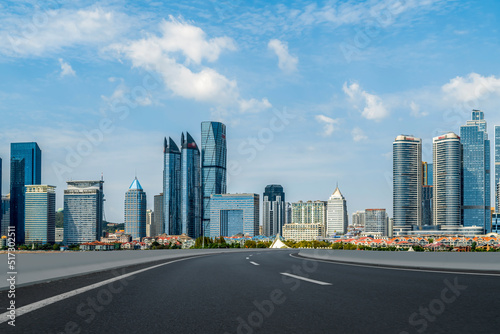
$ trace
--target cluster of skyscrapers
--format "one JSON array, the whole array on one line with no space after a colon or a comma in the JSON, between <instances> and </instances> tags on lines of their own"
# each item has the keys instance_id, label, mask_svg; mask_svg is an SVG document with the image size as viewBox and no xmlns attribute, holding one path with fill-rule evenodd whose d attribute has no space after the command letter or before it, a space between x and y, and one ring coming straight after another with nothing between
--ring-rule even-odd
<instances>
[{"instance_id":1,"label":"cluster of skyscrapers","mask_svg":"<svg viewBox=\"0 0 500 334\"><path fill-rule=\"evenodd\" d=\"M452 132L433 138L433 164L422 162L422 142L420 138L403 135L397 137L393 144L393 207L394 231L399 234L418 233L425 231L434 233L481 234L490 232L492 227L490 172L491 165L490 152L490 141L488 137L487 124L482 111L474 110L471 119L461 126L459 135ZM500 167L500 129L498 125L495 129L496 145L496 163L495 188L499 189ZM498 198L500 194L497 189L496 196L497 200L496 212L498 212Z\"/></svg>"}]
</instances>

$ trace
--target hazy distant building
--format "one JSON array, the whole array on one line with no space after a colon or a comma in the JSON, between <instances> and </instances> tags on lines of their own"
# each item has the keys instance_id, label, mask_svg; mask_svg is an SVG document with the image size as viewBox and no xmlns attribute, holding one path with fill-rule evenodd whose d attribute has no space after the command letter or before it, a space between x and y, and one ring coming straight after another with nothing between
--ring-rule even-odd
<instances>
[{"instance_id":1,"label":"hazy distant building","mask_svg":"<svg viewBox=\"0 0 500 334\"><path fill-rule=\"evenodd\" d=\"M285 204L284 213L284 225L293 223L292 222L292 206L290 202L286 202Z\"/></svg>"},{"instance_id":2,"label":"hazy distant building","mask_svg":"<svg viewBox=\"0 0 500 334\"><path fill-rule=\"evenodd\" d=\"M482 111L474 110L472 113L472 120L468 120L466 125L460 127L460 141L462 145L462 221L463 227L469 227L476 226L483 227L486 231L491 225L491 181L490 142L488 138L487 125Z\"/></svg>"},{"instance_id":3,"label":"hazy distant building","mask_svg":"<svg viewBox=\"0 0 500 334\"><path fill-rule=\"evenodd\" d=\"M24 238L25 236L25 207L24 209L25 200L24 193L26 185L37 185L41 184L41 161L42 153L37 143L33 142L27 143L11 143L11 150L10 183L10 192L11 196L10 205L10 224L16 228L16 242L21 244L25 242Z\"/></svg>"},{"instance_id":4,"label":"hazy distant building","mask_svg":"<svg viewBox=\"0 0 500 334\"><path fill-rule=\"evenodd\" d=\"M164 166L163 183L164 207L163 209L165 230L161 233L166 233L170 235L180 235L181 229L181 165L181 153L178 147L170 137L168 141L165 137L164 144Z\"/></svg>"},{"instance_id":5,"label":"hazy distant building","mask_svg":"<svg viewBox=\"0 0 500 334\"><path fill-rule=\"evenodd\" d=\"M388 236L389 232L388 230L389 220L385 209L365 209L365 227L364 231L366 235L372 233L375 235Z\"/></svg>"},{"instance_id":6,"label":"hazy distant building","mask_svg":"<svg viewBox=\"0 0 500 334\"><path fill-rule=\"evenodd\" d=\"M27 185L25 188L25 243L30 244L35 244L55 243L55 206L56 200L55 187L48 185Z\"/></svg>"},{"instance_id":7,"label":"hazy distant building","mask_svg":"<svg viewBox=\"0 0 500 334\"><path fill-rule=\"evenodd\" d=\"M153 236L157 236L163 234L165 230L165 225L163 209L164 209L164 202L163 192L162 194L156 195L154 197L154 213L153 220L151 228L151 235Z\"/></svg>"},{"instance_id":8,"label":"hazy distant building","mask_svg":"<svg viewBox=\"0 0 500 334\"><path fill-rule=\"evenodd\" d=\"M192 238L196 238L201 236L202 210L201 183L200 158L200 150L191 135L187 132L185 137L182 133L181 144L181 228L180 232L185 234Z\"/></svg>"},{"instance_id":9,"label":"hazy distant building","mask_svg":"<svg viewBox=\"0 0 500 334\"><path fill-rule=\"evenodd\" d=\"M2 217L0 232L0 237L3 236L7 236L8 230L8 228L10 224L10 193L6 196L2 197L1 215Z\"/></svg>"},{"instance_id":10,"label":"hazy distant building","mask_svg":"<svg viewBox=\"0 0 500 334\"><path fill-rule=\"evenodd\" d=\"M104 181L67 181L68 188L64 192L64 244L77 244L91 242L100 239L102 235L103 213L103 207L104 197L103 188Z\"/></svg>"},{"instance_id":11,"label":"hazy distant building","mask_svg":"<svg viewBox=\"0 0 500 334\"><path fill-rule=\"evenodd\" d=\"M327 201L311 201L305 202L301 201L292 204L292 224L321 224L326 227L327 207Z\"/></svg>"},{"instance_id":12,"label":"hazy distant building","mask_svg":"<svg viewBox=\"0 0 500 334\"><path fill-rule=\"evenodd\" d=\"M207 236L211 231L210 223L211 215L211 210L210 206L211 200L211 195L218 194L226 194L227 190L227 155L226 132L226 127L223 123L211 121L201 123L201 182L203 202L202 209L202 226L203 234Z\"/></svg>"},{"instance_id":13,"label":"hazy distant building","mask_svg":"<svg viewBox=\"0 0 500 334\"><path fill-rule=\"evenodd\" d=\"M449 133L444 135L433 138L433 173L434 177L433 186L433 225L457 226L461 225L461 179L462 149L460 139L455 133Z\"/></svg>"},{"instance_id":14,"label":"hazy distant building","mask_svg":"<svg viewBox=\"0 0 500 334\"><path fill-rule=\"evenodd\" d=\"M293 223L291 224L287 224L283 226L283 237L285 240L302 241L310 241L317 240L318 237L323 237L325 234L325 228L324 224L318 223L309 223L305 224L301 223Z\"/></svg>"},{"instance_id":15,"label":"hazy distant building","mask_svg":"<svg viewBox=\"0 0 500 334\"><path fill-rule=\"evenodd\" d=\"M265 189L263 196L263 234L266 236L273 236L279 233L280 235L282 232L282 226L284 225L285 205L285 194L281 185L268 185Z\"/></svg>"},{"instance_id":16,"label":"hazy distant building","mask_svg":"<svg viewBox=\"0 0 500 334\"><path fill-rule=\"evenodd\" d=\"M258 235L259 229L259 221L260 217L259 204L260 199L258 194L216 194L211 196L210 207L211 211L210 228L210 237L229 236L233 236L237 234L243 234L252 237Z\"/></svg>"},{"instance_id":17,"label":"hazy distant building","mask_svg":"<svg viewBox=\"0 0 500 334\"><path fill-rule=\"evenodd\" d=\"M326 235L329 236L339 235L347 233L348 229L348 218L346 201L344 197L337 186L336 190L334 192L331 196L328 202L327 207L327 216L326 231Z\"/></svg>"},{"instance_id":18,"label":"hazy distant building","mask_svg":"<svg viewBox=\"0 0 500 334\"><path fill-rule=\"evenodd\" d=\"M146 237L151 237L151 232L154 221L154 214L153 210L148 209L147 211L146 209Z\"/></svg>"},{"instance_id":19,"label":"hazy distant building","mask_svg":"<svg viewBox=\"0 0 500 334\"><path fill-rule=\"evenodd\" d=\"M126 192L125 196L124 217L125 233L131 235L133 240L142 240L142 238L146 237L146 217L147 203L146 194L136 177L130 186L128 191Z\"/></svg>"},{"instance_id":20,"label":"hazy distant building","mask_svg":"<svg viewBox=\"0 0 500 334\"><path fill-rule=\"evenodd\" d=\"M423 181L422 166L422 140L411 136L399 135L393 143L393 201L394 223L395 228L403 228L411 231L412 225L422 225L422 185Z\"/></svg>"},{"instance_id":21,"label":"hazy distant building","mask_svg":"<svg viewBox=\"0 0 500 334\"><path fill-rule=\"evenodd\" d=\"M358 211L352 214L352 225L355 227L364 227L365 225L365 211Z\"/></svg>"}]
</instances>

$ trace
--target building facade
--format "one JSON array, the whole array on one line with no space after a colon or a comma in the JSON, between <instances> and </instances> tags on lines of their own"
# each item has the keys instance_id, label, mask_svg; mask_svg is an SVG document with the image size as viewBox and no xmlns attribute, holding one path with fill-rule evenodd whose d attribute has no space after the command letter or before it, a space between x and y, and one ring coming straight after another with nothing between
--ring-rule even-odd
<instances>
[{"instance_id":1,"label":"building facade","mask_svg":"<svg viewBox=\"0 0 500 334\"><path fill-rule=\"evenodd\" d=\"M292 224L321 224L326 227L327 209L327 201L317 201L310 201L306 202L300 201L296 203L292 203Z\"/></svg>"},{"instance_id":2,"label":"building facade","mask_svg":"<svg viewBox=\"0 0 500 334\"><path fill-rule=\"evenodd\" d=\"M125 233L131 235L133 240L142 240L142 238L146 237L146 217L147 203L146 194L136 176L125 195L124 210L124 217Z\"/></svg>"},{"instance_id":3,"label":"building facade","mask_svg":"<svg viewBox=\"0 0 500 334\"><path fill-rule=\"evenodd\" d=\"M326 237L337 235L342 235L348 232L348 218L346 201L344 197L337 186L336 190L334 192L331 196L328 202L327 207Z\"/></svg>"},{"instance_id":4,"label":"building facade","mask_svg":"<svg viewBox=\"0 0 500 334\"><path fill-rule=\"evenodd\" d=\"M210 221L211 217L211 210L210 206L211 200L211 195L218 194L226 194L227 190L227 155L226 132L226 127L223 123L217 122L202 122L201 127L201 182L203 202L202 207L202 232L205 236L211 233Z\"/></svg>"},{"instance_id":5,"label":"building facade","mask_svg":"<svg viewBox=\"0 0 500 334\"><path fill-rule=\"evenodd\" d=\"M499 189L500 179L500 126L495 126L495 148L494 152L495 156L495 170L494 185L494 189L496 189L495 204L495 211L496 213L500 213L500 193Z\"/></svg>"},{"instance_id":6,"label":"building facade","mask_svg":"<svg viewBox=\"0 0 500 334\"><path fill-rule=\"evenodd\" d=\"M266 236L274 236L282 233L282 228L284 224L285 218L285 194L282 185L268 185L265 189L263 196L263 234Z\"/></svg>"},{"instance_id":7,"label":"building facade","mask_svg":"<svg viewBox=\"0 0 500 334\"><path fill-rule=\"evenodd\" d=\"M260 210L259 209L260 199L258 194L216 194L211 196L210 207L211 211L210 220L210 237L233 236L237 234L243 234L252 237L258 235L259 231Z\"/></svg>"},{"instance_id":8,"label":"building facade","mask_svg":"<svg viewBox=\"0 0 500 334\"><path fill-rule=\"evenodd\" d=\"M146 209L146 237L150 237L152 236L151 231L152 233L152 227L154 223L154 214L153 210L148 209L147 211Z\"/></svg>"},{"instance_id":9,"label":"building facade","mask_svg":"<svg viewBox=\"0 0 500 334\"><path fill-rule=\"evenodd\" d=\"M25 188L25 243L30 244L38 244L55 243L55 230L56 196L55 189L56 187L48 185L27 185Z\"/></svg>"},{"instance_id":10,"label":"building facade","mask_svg":"<svg viewBox=\"0 0 500 334\"><path fill-rule=\"evenodd\" d=\"M365 211L358 211L352 214L352 223L353 227L364 227L365 225Z\"/></svg>"},{"instance_id":11,"label":"building facade","mask_svg":"<svg viewBox=\"0 0 500 334\"><path fill-rule=\"evenodd\" d=\"M104 180L98 181L67 181L68 188L64 192L64 243L68 245L92 242L100 239L102 235L103 215L103 209L104 197L103 188Z\"/></svg>"},{"instance_id":12,"label":"building facade","mask_svg":"<svg viewBox=\"0 0 500 334\"><path fill-rule=\"evenodd\" d=\"M200 151L197 144L189 133L186 133L186 138L182 133L181 144L182 149L181 156L182 163L181 170L181 232L192 238L197 238L201 236L202 210L201 183L200 158Z\"/></svg>"},{"instance_id":13,"label":"building facade","mask_svg":"<svg viewBox=\"0 0 500 334\"><path fill-rule=\"evenodd\" d=\"M42 153L37 143L33 142L27 143L12 143L11 148L10 195L11 193L10 224L16 228L16 243L24 243L25 229L25 210L24 206L25 202L24 190L26 185L41 185L41 163Z\"/></svg>"},{"instance_id":14,"label":"building facade","mask_svg":"<svg viewBox=\"0 0 500 334\"><path fill-rule=\"evenodd\" d=\"M457 226L461 225L461 173L462 151L460 137L454 133L447 134L433 138L433 175L434 179L433 184L433 225Z\"/></svg>"},{"instance_id":15,"label":"building facade","mask_svg":"<svg viewBox=\"0 0 500 334\"><path fill-rule=\"evenodd\" d=\"M488 138L487 127L483 112L475 109L472 113L472 120L467 121L466 125L460 127L460 135L462 147L462 225L465 227L480 226L487 230L491 224L491 179L490 142Z\"/></svg>"},{"instance_id":16,"label":"building facade","mask_svg":"<svg viewBox=\"0 0 500 334\"><path fill-rule=\"evenodd\" d=\"M179 235L181 231L181 153L178 147L170 137L168 141L165 137L164 142L164 163L163 186L163 198L164 229L162 233L166 233L170 235Z\"/></svg>"},{"instance_id":17,"label":"building facade","mask_svg":"<svg viewBox=\"0 0 500 334\"><path fill-rule=\"evenodd\" d=\"M385 209L365 209L365 228L364 230L365 234L372 234L384 236L389 236L389 219Z\"/></svg>"},{"instance_id":18,"label":"building facade","mask_svg":"<svg viewBox=\"0 0 500 334\"><path fill-rule=\"evenodd\" d=\"M394 224L395 228L411 230L412 225L422 226L422 185L423 179L422 166L422 139L409 136L399 135L393 143L393 204Z\"/></svg>"},{"instance_id":19,"label":"building facade","mask_svg":"<svg viewBox=\"0 0 500 334\"><path fill-rule=\"evenodd\" d=\"M310 224L303 224L299 223L297 224L291 223L293 224L287 224L283 226L283 238L286 240L291 240L299 242L300 241L313 241L325 235L325 225L316 223Z\"/></svg>"},{"instance_id":20,"label":"building facade","mask_svg":"<svg viewBox=\"0 0 500 334\"><path fill-rule=\"evenodd\" d=\"M164 225L164 212L163 214L164 207L164 202L163 193L154 196L154 211L153 222L151 228L151 235L154 236L158 236L164 233L165 233Z\"/></svg>"},{"instance_id":21,"label":"building facade","mask_svg":"<svg viewBox=\"0 0 500 334\"><path fill-rule=\"evenodd\" d=\"M2 218L0 232L0 237L5 236L7 236L8 232L8 228L10 224L10 194L6 196L3 196L2 199L1 214Z\"/></svg>"}]
</instances>

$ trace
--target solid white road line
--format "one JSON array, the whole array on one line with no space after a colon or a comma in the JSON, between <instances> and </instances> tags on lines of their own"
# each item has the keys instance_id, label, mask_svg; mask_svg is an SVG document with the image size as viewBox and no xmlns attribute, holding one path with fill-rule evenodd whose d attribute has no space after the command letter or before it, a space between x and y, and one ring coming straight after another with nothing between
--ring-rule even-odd
<instances>
[{"instance_id":1,"label":"solid white road line","mask_svg":"<svg viewBox=\"0 0 500 334\"><path fill-rule=\"evenodd\" d=\"M21 307L16 309L16 318L23 315L55 303L63 300L86 292L103 286L128 277L147 271L163 266L178 262L184 261L200 257L205 255L193 257L188 258L180 259L150 267L133 272L110 279L68 292L52 297ZM10 320L10 318L8 318L9 312L5 312L7 313L0 314L0 324L4 323Z\"/></svg>"},{"instance_id":2,"label":"solid white road line","mask_svg":"<svg viewBox=\"0 0 500 334\"><path fill-rule=\"evenodd\" d=\"M311 279L295 275L288 273L281 273L281 275L282 275L305 281L316 284L324 286L329 286L333 284L329 283L328 283Z\"/></svg>"},{"instance_id":3,"label":"solid white road line","mask_svg":"<svg viewBox=\"0 0 500 334\"><path fill-rule=\"evenodd\" d=\"M303 260L320 262L332 264L341 265L361 267L376 269L394 270L405 271L430 272L429 273L451 274L458 275L466 275L489 276L500 276L500 274L484 273L477 273L461 272L447 271L431 270L421 269L401 268L389 267L369 265L358 264L338 262L334 260L331 261L311 258L294 256L293 254L288 254L294 258Z\"/></svg>"},{"instance_id":4,"label":"solid white road line","mask_svg":"<svg viewBox=\"0 0 500 334\"><path fill-rule=\"evenodd\" d=\"M250 261L250 263L256 266L259 266L259 264L252 261Z\"/></svg>"}]
</instances>

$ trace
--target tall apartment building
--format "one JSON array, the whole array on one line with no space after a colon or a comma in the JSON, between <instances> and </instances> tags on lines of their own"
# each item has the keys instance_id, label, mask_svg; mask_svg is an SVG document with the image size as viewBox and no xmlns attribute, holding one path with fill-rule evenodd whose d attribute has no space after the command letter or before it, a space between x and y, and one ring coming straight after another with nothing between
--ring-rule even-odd
<instances>
[{"instance_id":1,"label":"tall apartment building","mask_svg":"<svg viewBox=\"0 0 500 334\"><path fill-rule=\"evenodd\" d=\"M265 189L263 196L263 234L266 236L273 236L277 234L282 234L282 228L284 224L285 218L285 194L282 185L268 185Z\"/></svg>"},{"instance_id":2,"label":"tall apartment building","mask_svg":"<svg viewBox=\"0 0 500 334\"><path fill-rule=\"evenodd\" d=\"M365 211L358 211L352 214L352 225L355 227L364 227L365 225Z\"/></svg>"},{"instance_id":3,"label":"tall apartment building","mask_svg":"<svg viewBox=\"0 0 500 334\"><path fill-rule=\"evenodd\" d=\"M336 189L331 196L328 202L327 207L327 216L326 231L326 235L329 236L339 235L347 233L348 229L348 218L346 201L340 190L337 185Z\"/></svg>"},{"instance_id":4,"label":"tall apartment building","mask_svg":"<svg viewBox=\"0 0 500 334\"><path fill-rule=\"evenodd\" d=\"M35 244L55 243L55 228L56 198L55 189L56 187L48 185L27 185L25 188L25 243L30 244Z\"/></svg>"},{"instance_id":5,"label":"tall apartment building","mask_svg":"<svg viewBox=\"0 0 500 334\"><path fill-rule=\"evenodd\" d=\"M67 181L67 188L64 192L64 244L77 244L91 242L98 240L102 237L103 213L104 196L103 189L104 180L96 181Z\"/></svg>"},{"instance_id":6,"label":"tall apartment building","mask_svg":"<svg viewBox=\"0 0 500 334\"><path fill-rule=\"evenodd\" d=\"M300 201L296 203L292 203L292 224L321 224L326 227L327 209L327 201L317 201L310 201L306 202Z\"/></svg>"},{"instance_id":7,"label":"tall apartment building","mask_svg":"<svg viewBox=\"0 0 500 334\"><path fill-rule=\"evenodd\" d=\"M364 233L372 233L378 235L385 236L389 236L389 218L387 214L385 209L365 209L365 226Z\"/></svg>"}]
</instances>

